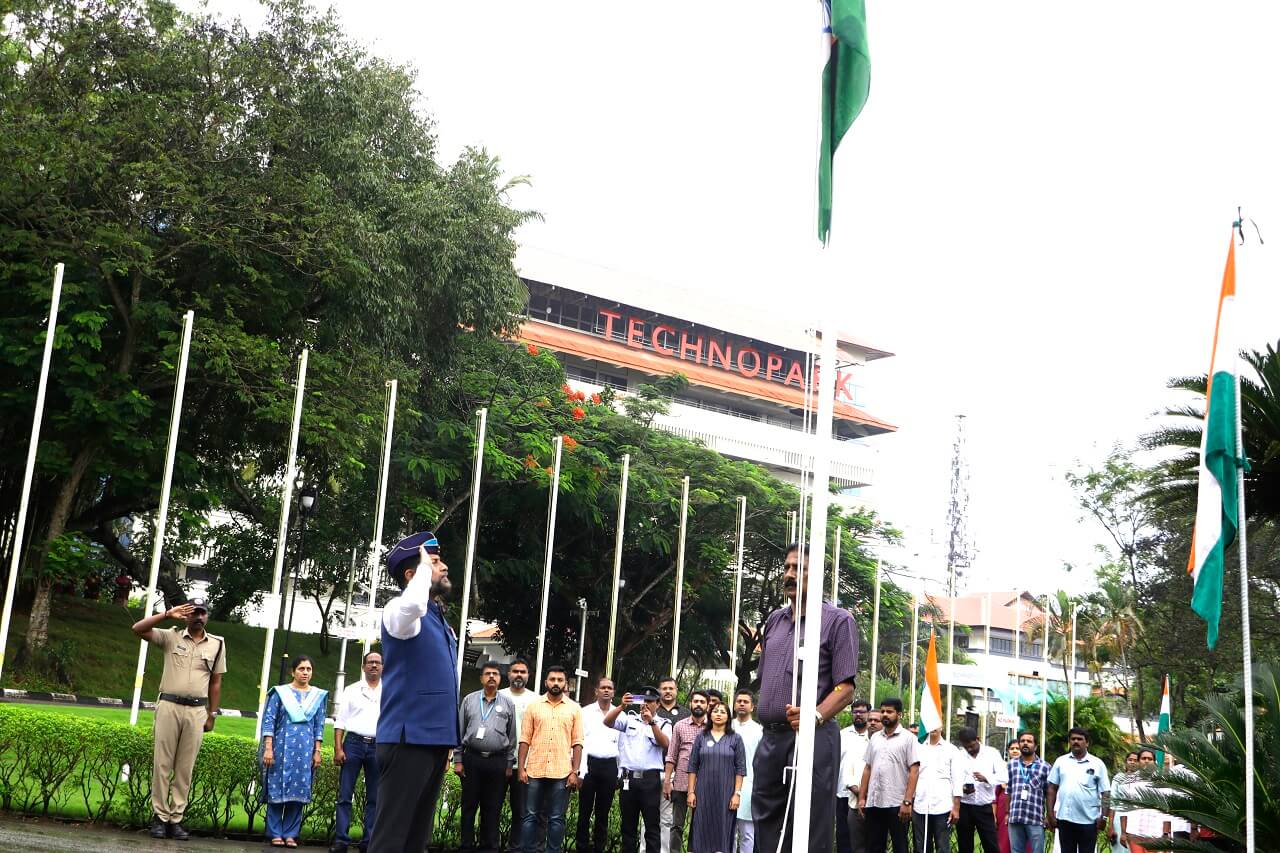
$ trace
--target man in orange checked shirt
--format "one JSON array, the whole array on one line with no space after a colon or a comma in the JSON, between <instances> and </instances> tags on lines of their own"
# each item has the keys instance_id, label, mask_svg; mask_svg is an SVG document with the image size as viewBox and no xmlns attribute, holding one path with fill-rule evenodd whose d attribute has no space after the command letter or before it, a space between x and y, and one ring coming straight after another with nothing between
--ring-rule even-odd
<instances>
[{"instance_id":1,"label":"man in orange checked shirt","mask_svg":"<svg viewBox=\"0 0 1280 853\"><path fill-rule=\"evenodd\" d=\"M540 818L547 821L546 853L561 853L569 791L579 787L578 772L584 740L580 705L565 696L567 677L564 666L552 665L546 669L546 694L528 707L523 716L518 755L518 774L520 782L527 785L526 808L522 833L525 853L537 853L538 844L537 829Z\"/></svg>"}]
</instances>

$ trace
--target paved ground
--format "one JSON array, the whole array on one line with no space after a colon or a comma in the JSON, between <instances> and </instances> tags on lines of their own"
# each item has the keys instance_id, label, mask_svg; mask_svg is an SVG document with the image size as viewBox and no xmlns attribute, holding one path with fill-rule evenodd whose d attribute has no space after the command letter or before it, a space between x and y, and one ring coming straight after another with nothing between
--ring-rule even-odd
<instances>
[{"instance_id":1,"label":"paved ground","mask_svg":"<svg viewBox=\"0 0 1280 853\"><path fill-rule=\"evenodd\" d=\"M187 842L151 839L145 830L132 831L45 819L26 818L5 814L0 816L0 851L40 851L44 853L77 853L82 850L97 853L257 853L276 849L260 843L210 839L193 835ZM304 847L310 851L324 850L322 847Z\"/></svg>"}]
</instances>

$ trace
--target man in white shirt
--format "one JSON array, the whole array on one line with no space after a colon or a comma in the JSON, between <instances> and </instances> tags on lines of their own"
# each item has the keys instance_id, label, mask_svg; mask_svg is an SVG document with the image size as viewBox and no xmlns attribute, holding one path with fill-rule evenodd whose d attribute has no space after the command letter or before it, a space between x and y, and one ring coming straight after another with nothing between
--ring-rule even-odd
<instances>
[{"instance_id":1,"label":"man in white shirt","mask_svg":"<svg viewBox=\"0 0 1280 853\"><path fill-rule=\"evenodd\" d=\"M576 843L577 853L604 853L608 843L608 819L618 782L618 731L603 724L604 717L611 709L616 687L610 678L602 676L596 681L595 701L581 708L584 737L585 767L580 788ZM590 832L594 813L594 833Z\"/></svg>"},{"instance_id":2,"label":"man in white shirt","mask_svg":"<svg viewBox=\"0 0 1280 853\"><path fill-rule=\"evenodd\" d=\"M539 696L536 692L526 689L529 677L529 666L527 661L518 657L509 662L507 671L508 687L498 692L510 699L515 709L515 723L517 732L522 731L523 716L529 705L538 700ZM526 809L527 785L520 782L514 772L508 782L508 793L511 815L510 829L507 849L508 853L518 853L522 848L522 826Z\"/></svg>"},{"instance_id":3,"label":"man in white shirt","mask_svg":"<svg viewBox=\"0 0 1280 853\"><path fill-rule=\"evenodd\" d=\"M856 700L850 705L853 724L841 730L840 737L841 752L840 767L840 782L837 787L837 852L842 853L842 847L852 853L866 853L864 820L857 808L857 800L862 774L865 764L864 758L870 733L868 727L869 702L863 700Z\"/></svg>"},{"instance_id":4,"label":"man in white shirt","mask_svg":"<svg viewBox=\"0 0 1280 853\"><path fill-rule=\"evenodd\" d=\"M755 753L763 735L763 726L753 718L755 696L749 689L739 689L734 698L734 730L741 738L745 746L747 774L739 791L740 799L736 823L738 847L738 853L754 853L754 827L751 810L751 795L753 779L753 762Z\"/></svg>"},{"instance_id":5,"label":"man in white shirt","mask_svg":"<svg viewBox=\"0 0 1280 853\"><path fill-rule=\"evenodd\" d=\"M334 725L334 763L341 768L336 810L335 841L329 853L345 853L352 842L349 833L353 793L361 770L365 773L366 798L359 849L365 851L373 830L376 813L379 774L376 757L376 735L382 692L381 678L383 661L380 652L370 651L362 659L363 679L347 686L339 698Z\"/></svg>"},{"instance_id":6,"label":"man in white shirt","mask_svg":"<svg viewBox=\"0 0 1280 853\"><path fill-rule=\"evenodd\" d=\"M886 853L888 838L892 838L894 853L908 853L908 834L919 771L918 742L900 723L902 701L894 696L879 703L883 729L870 737L864 758L865 764L859 788L858 808L865 818L866 842L868 853Z\"/></svg>"},{"instance_id":7,"label":"man in white shirt","mask_svg":"<svg viewBox=\"0 0 1280 853\"><path fill-rule=\"evenodd\" d=\"M919 853L950 853L950 827L959 821L963 783L960 752L942 737L942 728L930 732L925 741L917 746L917 755L920 760L920 769L913 807L913 825L914 849Z\"/></svg>"},{"instance_id":8,"label":"man in white shirt","mask_svg":"<svg viewBox=\"0 0 1280 853\"><path fill-rule=\"evenodd\" d=\"M975 828L981 842L984 853L999 853L998 837L995 819L996 786L1008 785L1008 766L1005 757L994 748L982 744L973 728L966 727L958 731L957 738L964 750L960 755L960 772L962 788L959 816L956 826L959 853L973 853Z\"/></svg>"}]
</instances>

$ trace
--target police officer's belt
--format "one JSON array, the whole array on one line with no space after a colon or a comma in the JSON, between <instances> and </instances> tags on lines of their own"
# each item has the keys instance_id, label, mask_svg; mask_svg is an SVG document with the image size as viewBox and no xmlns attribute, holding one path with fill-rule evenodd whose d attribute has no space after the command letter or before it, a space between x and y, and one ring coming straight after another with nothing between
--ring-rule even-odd
<instances>
[{"instance_id":1,"label":"police officer's belt","mask_svg":"<svg viewBox=\"0 0 1280 853\"><path fill-rule=\"evenodd\" d=\"M161 693L159 697L160 701L167 701L186 706L195 707L206 706L208 703L208 699L204 697L190 697L167 693Z\"/></svg>"}]
</instances>

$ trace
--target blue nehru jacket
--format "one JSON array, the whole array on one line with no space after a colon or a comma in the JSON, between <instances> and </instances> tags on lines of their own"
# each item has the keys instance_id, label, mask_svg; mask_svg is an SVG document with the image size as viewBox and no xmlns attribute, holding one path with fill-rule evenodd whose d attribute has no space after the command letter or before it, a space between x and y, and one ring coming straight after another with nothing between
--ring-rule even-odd
<instances>
[{"instance_id":1,"label":"blue nehru jacket","mask_svg":"<svg viewBox=\"0 0 1280 853\"><path fill-rule=\"evenodd\" d=\"M459 701L456 678L456 636L446 622L440 605L430 599L431 571L425 566L409 582L401 595L387 604L383 614L381 637L384 662L381 708L376 737L378 743L400 743L454 748L459 742ZM395 576L398 564L389 560L389 567ZM405 550L398 545L388 556ZM416 555L418 543L414 542L412 552ZM415 624L412 615L422 614Z\"/></svg>"}]
</instances>

